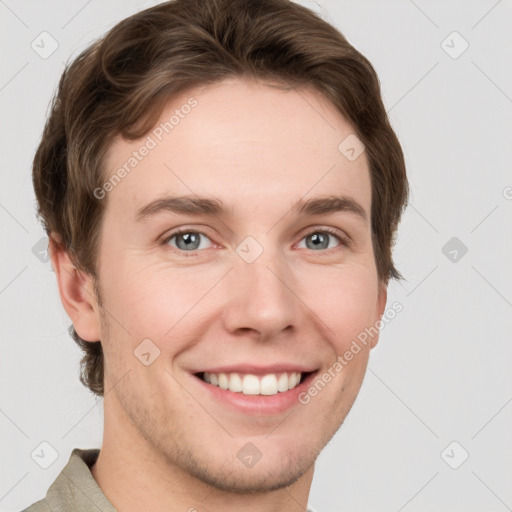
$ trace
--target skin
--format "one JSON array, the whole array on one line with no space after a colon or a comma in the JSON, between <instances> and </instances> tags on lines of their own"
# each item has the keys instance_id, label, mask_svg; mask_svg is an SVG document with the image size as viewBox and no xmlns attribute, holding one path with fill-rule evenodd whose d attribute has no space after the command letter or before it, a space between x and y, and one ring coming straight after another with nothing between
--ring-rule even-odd
<instances>
[{"instance_id":1,"label":"skin","mask_svg":"<svg viewBox=\"0 0 512 512\"><path fill-rule=\"evenodd\" d=\"M371 183L365 152L352 163L337 150L341 141L354 130L329 102L315 90L283 91L255 81L231 79L206 87L198 88L171 99L161 117L163 122L192 95L199 103L103 200L107 202L100 243L98 273L102 307L95 301L92 276L79 272L58 244L52 244L51 253L62 302L81 338L91 341L101 340L105 354L104 443L91 473L115 508L124 512L144 510L252 511L267 512L306 510L316 457L343 423L361 387L370 351L378 341L377 334L307 406L297 403L282 414L249 417L207 397L189 370L245 362L265 364L285 360L317 367L321 375L347 350L358 334L381 319L387 300L386 286L378 280L371 240L371 225L347 211L301 217L289 211L297 199L342 194L356 200L371 217ZM227 217L162 213L138 223L134 218L138 209L155 199L172 193L220 197L232 211ZM109 152L107 170L110 177L144 141L116 140ZM166 244L164 238L180 226L203 234L200 248L189 258L176 237ZM349 248L329 234L329 248L315 248L309 235L330 227L353 240ZM236 247L250 235L264 248L262 254L250 265L236 253ZM142 364L132 352L147 337L159 348L161 354L149 367ZM249 441L263 453L261 459L249 469L235 455Z\"/></svg>"}]
</instances>

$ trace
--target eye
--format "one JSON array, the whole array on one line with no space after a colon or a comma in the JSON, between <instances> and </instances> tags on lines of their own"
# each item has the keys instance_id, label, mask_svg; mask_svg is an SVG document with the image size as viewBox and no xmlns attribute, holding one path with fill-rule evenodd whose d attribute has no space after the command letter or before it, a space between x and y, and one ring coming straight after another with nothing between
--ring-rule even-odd
<instances>
[{"instance_id":1,"label":"eye","mask_svg":"<svg viewBox=\"0 0 512 512\"><path fill-rule=\"evenodd\" d=\"M324 228L311 231L304 236L300 242L305 241L305 248L316 251L323 250L327 250L342 246L350 247L351 243L349 238L336 230L329 228ZM211 247L211 241L207 235L198 231L182 229L174 232L167 236L162 242L163 245L169 245L177 250L192 253L199 250ZM336 240L338 244L332 244L332 240ZM207 241L205 246L204 240Z\"/></svg>"},{"instance_id":2,"label":"eye","mask_svg":"<svg viewBox=\"0 0 512 512\"><path fill-rule=\"evenodd\" d=\"M324 250L336 247L330 244L330 240L334 239L339 242L336 246L349 246L349 242L348 238L343 236L335 230L327 228L323 228L322 230L317 229L317 230L309 232L302 240L306 241L305 245L307 249L318 250Z\"/></svg>"},{"instance_id":3,"label":"eye","mask_svg":"<svg viewBox=\"0 0 512 512\"><path fill-rule=\"evenodd\" d=\"M188 231L184 230L175 232L168 236L163 242L164 244L168 244L180 250L187 251L189 252L207 248L201 242L201 237L209 241L210 239L204 234L199 232L193 231ZM175 238L176 240L175 244L171 243Z\"/></svg>"}]
</instances>

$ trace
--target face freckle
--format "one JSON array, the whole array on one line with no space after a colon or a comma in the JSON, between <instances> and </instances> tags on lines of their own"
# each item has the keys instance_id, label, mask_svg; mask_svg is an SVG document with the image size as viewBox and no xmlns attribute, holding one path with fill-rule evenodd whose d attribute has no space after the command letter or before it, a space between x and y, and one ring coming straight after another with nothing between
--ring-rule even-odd
<instances>
[{"instance_id":1,"label":"face freckle","mask_svg":"<svg viewBox=\"0 0 512 512\"><path fill-rule=\"evenodd\" d=\"M175 96L162 113L156 128L193 97L197 104L137 164L110 192L101 233L99 276L104 306L109 313L102 320L107 387L112 390L105 399L110 419L123 437L153 453L156 459L179 468L219 488L244 490L270 488L293 482L306 472L347 415L359 390L372 344L363 344L351 360L338 371L332 368L361 332L379 319L385 305L385 288L379 285L371 241L371 182L365 153L351 161L338 147L354 130L326 99L314 90L285 91L257 82L232 79ZM109 152L107 169L114 173L151 136L155 137L154 130L138 141L117 140ZM261 459L250 471L236 454L248 445ZM298 401L298 391L305 393L320 379L325 385L310 394L308 404ZM161 240L179 229L188 234L170 243ZM352 240L352 246L336 242L344 236ZM130 429L122 424L121 418L129 418ZM197 240L190 232L201 233Z\"/></svg>"}]
</instances>

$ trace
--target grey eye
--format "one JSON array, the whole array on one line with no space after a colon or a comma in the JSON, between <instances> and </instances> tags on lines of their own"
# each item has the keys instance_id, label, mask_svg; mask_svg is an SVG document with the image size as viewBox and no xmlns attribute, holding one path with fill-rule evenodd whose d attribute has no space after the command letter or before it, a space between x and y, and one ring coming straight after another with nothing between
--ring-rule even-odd
<instances>
[{"instance_id":1,"label":"grey eye","mask_svg":"<svg viewBox=\"0 0 512 512\"><path fill-rule=\"evenodd\" d=\"M306 241L305 245L307 249L316 250L323 250L331 248L337 245L329 245L330 239L338 240L338 244L340 242L338 237L330 233L322 231L317 231L307 235L302 239Z\"/></svg>"},{"instance_id":2,"label":"grey eye","mask_svg":"<svg viewBox=\"0 0 512 512\"><path fill-rule=\"evenodd\" d=\"M201 233L190 231L186 232L176 233L169 238L168 243L172 246L184 251L192 251L200 249L204 249L206 247L201 247L201 237L206 238L204 239L209 240L207 236ZM171 243L175 238L176 244Z\"/></svg>"}]
</instances>

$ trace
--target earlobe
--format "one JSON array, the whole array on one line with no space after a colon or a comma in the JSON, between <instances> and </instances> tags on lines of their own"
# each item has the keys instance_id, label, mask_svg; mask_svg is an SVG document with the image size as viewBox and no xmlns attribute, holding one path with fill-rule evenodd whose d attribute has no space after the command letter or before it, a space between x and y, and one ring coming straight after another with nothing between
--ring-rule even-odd
<instances>
[{"instance_id":1,"label":"earlobe","mask_svg":"<svg viewBox=\"0 0 512 512\"><path fill-rule=\"evenodd\" d=\"M377 313L375 321L377 327L381 325L380 321L384 313L387 301L387 286L383 283L379 283L379 291L377 300L377 304L376 313ZM380 333L372 337L371 344L372 349L377 345L380 335Z\"/></svg>"},{"instance_id":2,"label":"earlobe","mask_svg":"<svg viewBox=\"0 0 512 512\"><path fill-rule=\"evenodd\" d=\"M84 340L94 342L100 340L100 321L99 308L94 290L94 284L92 276L76 268L59 236L52 233L49 243L49 249L52 265L56 276L61 302L72 322L78 335Z\"/></svg>"}]
</instances>

